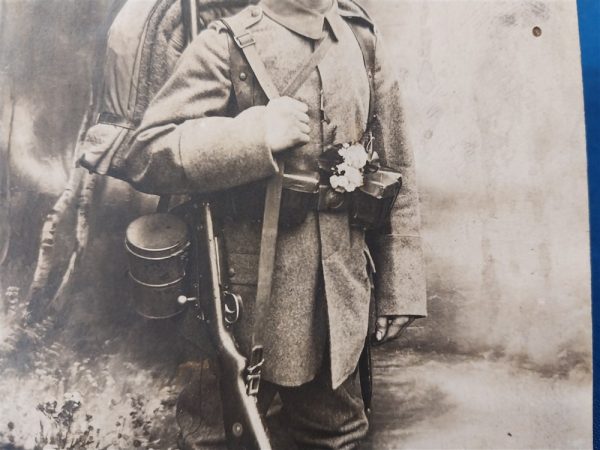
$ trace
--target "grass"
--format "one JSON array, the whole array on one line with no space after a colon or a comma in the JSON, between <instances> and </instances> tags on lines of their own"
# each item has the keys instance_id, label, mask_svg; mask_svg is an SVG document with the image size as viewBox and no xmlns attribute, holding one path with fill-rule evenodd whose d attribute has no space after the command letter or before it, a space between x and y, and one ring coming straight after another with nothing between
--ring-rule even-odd
<instances>
[{"instance_id":1,"label":"grass","mask_svg":"<svg viewBox=\"0 0 600 450\"><path fill-rule=\"evenodd\" d=\"M99 343L93 357L82 357L75 349L61 341L54 331L54 323L49 319L37 325L27 326L24 321L25 309L17 288L9 287L1 297L0 328L0 449L52 450L57 449L173 449L176 441L175 406L178 389L162 377L157 377L151 370L127 361L118 353L103 352L101 348L110 348L109 342Z\"/></svg>"}]
</instances>

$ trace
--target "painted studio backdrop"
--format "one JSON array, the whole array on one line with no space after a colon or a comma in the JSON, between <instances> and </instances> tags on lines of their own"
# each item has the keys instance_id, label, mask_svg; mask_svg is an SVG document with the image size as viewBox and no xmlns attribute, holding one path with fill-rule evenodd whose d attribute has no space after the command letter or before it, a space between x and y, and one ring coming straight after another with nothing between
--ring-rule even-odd
<instances>
[{"instance_id":1,"label":"painted studio backdrop","mask_svg":"<svg viewBox=\"0 0 600 450\"><path fill-rule=\"evenodd\" d=\"M591 448L592 428L590 283L585 138L576 1L372 0L363 2L378 24L392 53L403 90L408 139L416 154L427 268L429 318L419 321L398 341L376 351L374 407L369 449L437 448ZM0 448L39 448L67 434L65 448L175 448L174 400L187 376L180 349L173 348L168 324L144 321L133 312L129 300L123 237L126 225L140 214L152 210L157 199L139 194L120 181L98 178L73 167L75 143L90 100L95 56L101 52L113 0L3 0L0 4L0 100L2 108L0 150ZM50 302L52 313L35 325L23 325L22 318L28 301ZM68 447L83 436L93 436L93 445Z\"/></svg>"}]
</instances>

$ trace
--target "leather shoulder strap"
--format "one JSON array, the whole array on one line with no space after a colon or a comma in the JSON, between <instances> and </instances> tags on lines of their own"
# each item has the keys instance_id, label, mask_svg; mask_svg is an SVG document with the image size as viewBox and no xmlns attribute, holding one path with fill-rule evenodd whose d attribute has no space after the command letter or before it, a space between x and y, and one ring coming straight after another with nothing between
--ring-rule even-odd
<instances>
[{"instance_id":1,"label":"leather shoulder strap","mask_svg":"<svg viewBox=\"0 0 600 450\"><path fill-rule=\"evenodd\" d=\"M231 34L234 42L244 56L258 83L263 90L269 100L276 98L280 96L278 90L274 84L256 48L256 43L251 33L248 28L262 18L262 9L255 6L249 8L251 16L255 16L256 22L247 23L245 11L233 17L221 20L223 24L227 27Z\"/></svg>"},{"instance_id":2,"label":"leather shoulder strap","mask_svg":"<svg viewBox=\"0 0 600 450\"><path fill-rule=\"evenodd\" d=\"M357 2L353 0L338 0L338 10L341 16L350 19L359 21L363 23L372 28L375 26L368 12Z\"/></svg>"},{"instance_id":3,"label":"leather shoulder strap","mask_svg":"<svg viewBox=\"0 0 600 450\"><path fill-rule=\"evenodd\" d=\"M362 52L364 64L367 71L370 91L369 104L369 124L373 118L375 113L374 108L374 78L376 59L375 59L377 39L372 26L366 26L361 22L355 22L350 19L349 24L357 40Z\"/></svg>"},{"instance_id":4,"label":"leather shoulder strap","mask_svg":"<svg viewBox=\"0 0 600 450\"><path fill-rule=\"evenodd\" d=\"M261 332L267 325L265 319L270 300L275 263L276 249L284 167L284 161L277 159L278 173L268 180L266 189L258 269L258 279L255 303L254 324L252 334L252 349L261 347ZM254 39L247 26L241 14L232 18L222 19L223 24L229 29L235 43L245 58L254 76L269 100L279 97L279 93L257 51ZM262 10L254 6L256 13L252 13L256 17L262 14Z\"/></svg>"}]
</instances>

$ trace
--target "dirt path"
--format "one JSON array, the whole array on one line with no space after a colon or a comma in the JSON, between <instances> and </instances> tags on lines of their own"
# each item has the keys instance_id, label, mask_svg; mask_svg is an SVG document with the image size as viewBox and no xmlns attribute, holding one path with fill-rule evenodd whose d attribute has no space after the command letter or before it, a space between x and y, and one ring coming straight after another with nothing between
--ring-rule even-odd
<instances>
[{"instance_id":1,"label":"dirt path","mask_svg":"<svg viewBox=\"0 0 600 450\"><path fill-rule=\"evenodd\" d=\"M592 432L591 413L592 403L590 374L573 373L567 378L547 378L536 372L512 366L508 363L451 355L419 354L389 349L385 353L377 352L375 360L375 388L371 435L364 450L434 449L539 449L562 448L584 449L592 448Z\"/></svg>"}]
</instances>

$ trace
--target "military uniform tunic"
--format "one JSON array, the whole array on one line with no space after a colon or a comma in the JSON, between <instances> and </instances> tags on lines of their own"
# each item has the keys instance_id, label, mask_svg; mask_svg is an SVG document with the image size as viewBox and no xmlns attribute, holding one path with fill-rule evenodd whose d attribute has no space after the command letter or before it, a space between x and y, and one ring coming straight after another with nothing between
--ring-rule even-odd
<instances>
[{"instance_id":1,"label":"military uniform tunic","mask_svg":"<svg viewBox=\"0 0 600 450\"><path fill-rule=\"evenodd\" d=\"M256 42L256 48L278 89L283 89L309 56L325 30L332 32L333 46L293 97L307 104L311 121L310 143L287 152L286 165L289 169L318 170L317 159L328 145L360 141L370 123L374 147L385 164L403 173L403 187L392 213L391 227L374 239L371 250L375 262L377 314L425 316L425 292L419 232L419 219L413 157L405 142L398 84L379 35L361 9L351 2L335 0L327 11L310 10L294 2L263 1L242 11L239 17ZM232 74L231 53L239 51L225 27L217 22L201 34L182 54L175 72L153 100L125 159L128 180L141 191L164 194L218 191L258 183L275 174L278 167L265 141L265 97L249 74ZM329 361L332 387L339 386L356 367L367 332L371 288L367 268L370 257L363 230L351 227L346 212L311 212L300 226L279 229L271 304L261 334L265 348L264 378L276 384L295 387L314 379L324 359ZM246 314L239 331L240 341L246 346L252 326L252 300L256 285L261 224L236 216L224 222L224 233L231 272L232 289L245 297ZM377 39L374 70L370 74L356 38L349 24L352 20L372 29ZM252 82L257 105L240 112L233 90L233 76ZM369 122L369 76L373 77L373 119Z\"/></svg>"}]
</instances>

